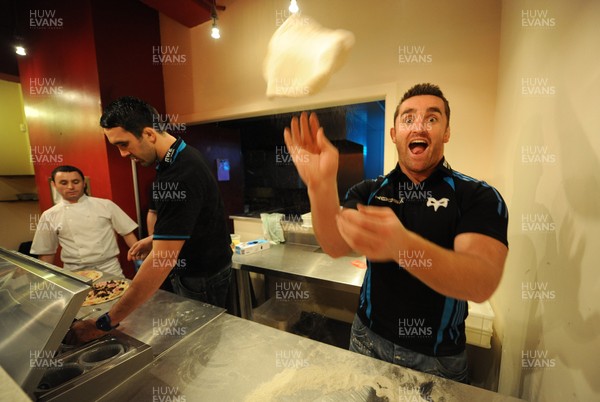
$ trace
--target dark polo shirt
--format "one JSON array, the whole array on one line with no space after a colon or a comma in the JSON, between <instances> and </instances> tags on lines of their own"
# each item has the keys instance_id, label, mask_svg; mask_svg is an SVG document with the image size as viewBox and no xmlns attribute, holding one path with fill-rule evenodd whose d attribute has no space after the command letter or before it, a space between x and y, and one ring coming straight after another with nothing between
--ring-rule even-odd
<instances>
[{"instance_id":1,"label":"dark polo shirt","mask_svg":"<svg viewBox=\"0 0 600 402\"><path fill-rule=\"evenodd\" d=\"M453 249L455 237L462 233L474 232L489 236L507 245L507 233L508 215L507 208L500 194L485 182L474 179L451 169L447 162L442 160L430 177L416 185L402 172L398 165L388 175L359 183L349 190L342 204L348 208L356 208L357 203L390 207L407 229L447 249ZM358 315L364 323L381 336L396 344L423 354L445 356L462 352L465 347L465 320L468 314L466 301L447 297L435 291L411 274L411 270L436 269L424 254L415 250L408 252L399 252L397 261L381 262L369 261L360 296Z\"/></svg>"},{"instance_id":2,"label":"dark polo shirt","mask_svg":"<svg viewBox=\"0 0 600 402\"><path fill-rule=\"evenodd\" d=\"M224 207L216 181L199 151L188 145L180 138L171 146L164 159L157 166L157 177L152 186L152 202L151 209L156 209L157 217L153 236L153 240L186 240L180 253L177 264L171 273L184 276L210 276L228 266L231 262L232 251L230 245L230 237L225 218Z\"/></svg>"}]
</instances>

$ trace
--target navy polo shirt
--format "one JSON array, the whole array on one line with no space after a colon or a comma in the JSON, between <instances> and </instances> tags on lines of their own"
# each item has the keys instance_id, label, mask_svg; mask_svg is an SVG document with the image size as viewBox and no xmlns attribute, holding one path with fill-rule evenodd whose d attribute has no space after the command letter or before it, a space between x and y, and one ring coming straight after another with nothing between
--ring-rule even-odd
<instances>
[{"instance_id":1,"label":"navy polo shirt","mask_svg":"<svg viewBox=\"0 0 600 402\"><path fill-rule=\"evenodd\" d=\"M446 249L453 249L454 238L461 233L473 232L487 235L507 245L508 210L499 192L484 182L472 178L451 169L443 158L429 178L416 185L401 171L399 165L387 175L374 180L363 181L350 189L342 203L344 207L355 208L359 204L390 207L407 229ZM376 333L394 343L423 354L445 356L462 352L465 347L465 320L468 314L466 301L447 297L433 290L410 273L411 270L426 269L436 269L423 253L415 251L400 252L397 261L381 262L369 261L361 290L358 314L362 321Z\"/></svg>"},{"instance_id":2,"label":"navy polo shirt","mask_svg":"<svg viewBox=\"0 0 600 402\"><path fill-rule=\"evenodd\" d=\"M157 216L153 237L154 240L186 240L181 250L173 274L188 276L209 276L230 265L232 252L230 245L230 236L224 212L224 205L215 179L198 150L188 145L179 137L168 151L165 157L157 166L157 175L151 189L152 197L151 208L156 210Z\"/></svg>"}]
</instances>

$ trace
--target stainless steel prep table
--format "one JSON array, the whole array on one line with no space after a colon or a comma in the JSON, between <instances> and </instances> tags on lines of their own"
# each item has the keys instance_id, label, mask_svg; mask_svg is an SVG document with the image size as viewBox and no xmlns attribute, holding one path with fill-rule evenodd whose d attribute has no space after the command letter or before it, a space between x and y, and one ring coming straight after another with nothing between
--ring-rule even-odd
<instances>
[{"instance_id":1,"label":"stainless steel prep table","mask_svg":"<svg viewBox=\"0 0 600 402\"><path fill-rule=\"evenodd\" d=\"M226 311L222 308L183 297L176 294L159 289L149 300L133 312L119 324L118 330L152 347L152 352L155 357L163 353L175 344L204 326ZM93 306L82 307L75 318L85 316L94 319L110 310L111 306L119 299Z\"/></svg>"},{"instance_id":2,"label":"stainless steel prep table","mask_svg":"<svg viewBox=\"0 0 600 402\"><path fill-rule=\"evenodd\" d=\"M88 307L81 307L90 289L91 280L25 255L0 248L0 312L2 335L0 345L0 364L29 397L42 400L92 400L103 395L151 362L154 356L160 355L223 313L223 309L160 290L143 305L123 321L117 331L84 345L69 345L61 341L75 318L89 317L94 318L110 309L117 300ZM115 279L108 276L103 280Z\"/></svg>"},{"instance_id":3,"label":"stainless steel prep table","mask_svg":"<svg viewBox=\"0 0 600 402\"><path fill-rule=\"evenodd\" d=\"M426 401L517 401L521 400L411 370L278 330L224 313L206 325L192 336L186 338L158 358L149 366L103 397L100 401L113 401L117 400L140 401L164 400L193 402L256 401ZM420 389L425 398L418 395Z\"/></svg>"},{"instance_id":4,"label":"stainless steel prep table","mask_svg":"<svg viewBox=\"0 0 600 402\"><path fill-rule=\"evenodd\" d=\"M25 255L0 248L0 314L2 325L1 359L2 371L13 379L14 383L32 398L42 400L94 400L105 394L153 361L153 357L159 356L187 337L191 337L212 320L224 313L224 309L186 298L160 290L121 323L118 330L88 344L78 346L63 344L61 340L74 319L87 317L94 318L107 311L117 300L92 306L81 307L91 285L91 280ZM107 275L104 280L116 279Z\"/></svg>"},{"instance_id":5,"label":"stainless steel prep table","mask_svg":"<svg viewBox=\"0 0 600 402\"><path fill-rule=\"evenodd\" d=\"M233 254L232 265L236 270L241 317L251 319L252 313L248 272L253 272L265 274L277 274L288 278L312 281L327 287L352 293L359 294L365 273L365 268L356 267L353 263L367 263L363 256L346 256L335 259L322 252L319 246L304 245L291 243L287 244L271 245L270 249L247 255Z\"/></svg>"}]
</instances>

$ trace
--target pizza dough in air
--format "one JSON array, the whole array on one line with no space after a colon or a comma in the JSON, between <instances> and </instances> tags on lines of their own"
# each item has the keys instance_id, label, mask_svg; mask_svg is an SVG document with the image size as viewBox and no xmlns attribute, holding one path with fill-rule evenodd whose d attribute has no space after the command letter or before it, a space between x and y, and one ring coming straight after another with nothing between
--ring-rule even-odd
<instances>
[{"instance_id":1,"label":"pizza dough in air","mask_svg":"<svg viewBox=\"0 0 600 402\"><path fill-rule=\"evenodd\" d=\"M264 64L264 75L267 82L267 89L266 93L269 98L278 97L301 97L314 94L324 87L333 73L341 68L345 61L346 57L354 43L354 33L344 30L333 30L325 28L307 16L299 14L292 14L278 29L271 38Z\"/></svg>"}]
</instances>

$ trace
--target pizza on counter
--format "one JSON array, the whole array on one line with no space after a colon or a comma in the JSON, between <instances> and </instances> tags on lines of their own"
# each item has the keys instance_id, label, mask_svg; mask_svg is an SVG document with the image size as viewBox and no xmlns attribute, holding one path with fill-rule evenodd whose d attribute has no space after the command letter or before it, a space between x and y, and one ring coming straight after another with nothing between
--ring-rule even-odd
<instances>
[{"instance_id":1,"label":"pizza on counter","mask_svg":"<svg viewBox=\"0 0 600 402\"><path fill-rule=\"evenodd\" d=\"M116 279L102 282L94 283L82 306L96 305L116 299L122 296L129 286L129 280L124 280Z\"/></svg>"}]
</instances>

